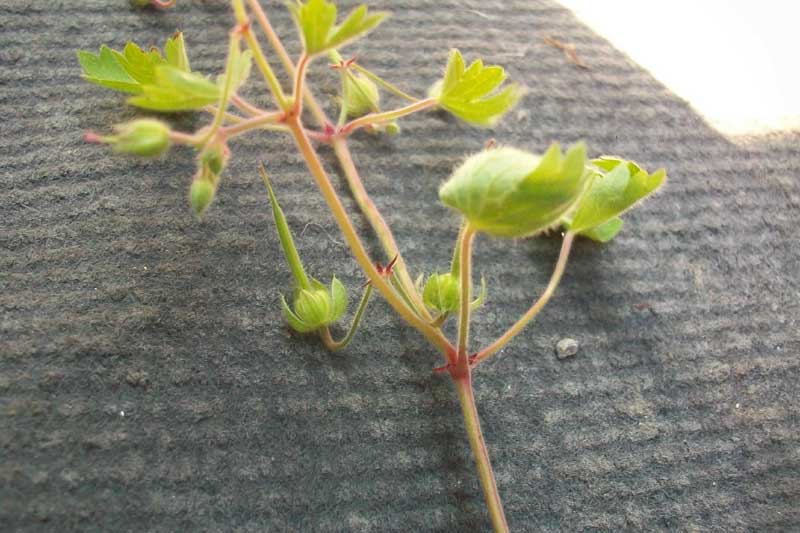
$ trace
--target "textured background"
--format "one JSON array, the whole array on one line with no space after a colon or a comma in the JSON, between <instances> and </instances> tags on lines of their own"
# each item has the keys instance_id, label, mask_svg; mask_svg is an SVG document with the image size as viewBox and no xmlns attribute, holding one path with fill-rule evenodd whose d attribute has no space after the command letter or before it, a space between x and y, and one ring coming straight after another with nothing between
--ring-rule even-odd
<instances>
[{"instance_id":1,"label":"textured background","mask_svg":"<svg viewBox=\"0 0 800 533\"><path fill-rule=\"evenodd\" d=\"M331 356L317 342L289 334L279 314L278 295L290 285L255 164L266 160L293 229L312 272L328 280L332 266L351 288L362 281L287 137L241 138L215 204L203 223L196 223L185 202L194 161L189 150L175 150L163 161L140 161L81 143L82 130L105 128L134 115L120 96L81 82L73 50L135 40L157 45L176 28L185 30L194 67L208 73L221 70L230 18L225 1L185 1L168 13L130 10L125 0L0 1L0 460L0 529L10 531L486 530L489 526L453 389L429 370L439 362L419 335L402 325L379 300L351 348ZM778 530L800 525L798 278L799 136L730 140L712 130L686 105L552 2L525 1L385 1L395 16L368 41L353 48L366 64L419 94L438 77L450 46L504 65L531 92L497 131L477 131L437 113L407 118L402 135L389 141L358 134L352 144L370 192L386 213L415 272L445 268L457 221L436 203L436 188L465 153L479 149L488 137L540 151L552 140L586 140L593 154L619 153L671 173L666 190L632 214L622 234L608 247L579 242L559 293L537 322L476 375L479 407L510 523L518 531L599 529ZM487 274L491 300L476 316L475 341L486 344L524 310L546 281L558 250L557 238L506 243L478 239L477 270ZM541 41L547 34L575 44L591 70L579 70ZM577 357L559 362L552 347L564 335L581 341ZM285 10L274 1L275 26L297 46ZM316 66L322 91L337 85L326 68ZM177 120L185 129L202 122L188 115ZM656 27L652 38L667 39L668 30Z\"/></svg>"}]
</instances>

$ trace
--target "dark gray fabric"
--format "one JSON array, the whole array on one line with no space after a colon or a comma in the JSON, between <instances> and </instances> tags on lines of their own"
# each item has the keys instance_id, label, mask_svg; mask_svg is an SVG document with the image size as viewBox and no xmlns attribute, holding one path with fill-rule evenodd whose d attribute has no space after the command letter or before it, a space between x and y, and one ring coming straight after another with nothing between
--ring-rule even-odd
<instances>
[{"instance_id":1,"label":"dark gray fabric","mask_svg":"<svg viewBox=\"0 0 800 533\"><path fill-rule=\"evenodd\" d=\"M190 151L177 148L162 161L137 161L81 142L82 130L103 130L136 114L119 96L81 81L74 51L134 40L157 45L177 27L185 31L194 68L209 73L221 70L231 18L225 1L185 1L166 14L130 9L126 0L0 1L0 529L7 531L472 531L490 528L453 389L447 379L430 373L439 361L430 347L377 300L352 348L329 355L318 342L288 333L277 300L290 285L255 164L265 161L311 272L327 281L334 271L355 293L362 279L289 139L278 134L241 138L213 208L203 223L196 223L185 200L194 165ZM418 94L438 78L450 47L502 64L530 90L522 104L496 131L474 130L436 112L404 120L402 136L389 140L358 133L351 142L369 191L386 214L415 273L446 268L457 220L436 202L436 188L463 156L480 148L487 138L540 151L551 141L587 140L592 154L615 153L634 158L648 168L668 167L670 178L663 192L630 215L623 233L607 247L580 241L557 295L535 324L475 375L479 408L512 529L519 531L598 530L789 530L799 521L798 357L798 135L729 141L708 127L688 106L555 4L530 0L374 3L395 14L368 42L352 47L363 63ZM498 243L478 238L476 271L486 275L491 293L474 326L475 343L486 344L524 310L545 284L559 247L558 239ZM591 70L579 70L541 40L548 34L575 45ZM582 344L574 359L556 360L553 346L565 336ZM297 46L285 9L274 1L274 25ZM321 61L312 72L324 92L335 89L335 80ZM206 119L186 115L176 119L187 130ZM653 39L667 39L680 29L653 28ZM329 151L322 149L327 165L336 169Z\"/></svg>"}]
</instances>

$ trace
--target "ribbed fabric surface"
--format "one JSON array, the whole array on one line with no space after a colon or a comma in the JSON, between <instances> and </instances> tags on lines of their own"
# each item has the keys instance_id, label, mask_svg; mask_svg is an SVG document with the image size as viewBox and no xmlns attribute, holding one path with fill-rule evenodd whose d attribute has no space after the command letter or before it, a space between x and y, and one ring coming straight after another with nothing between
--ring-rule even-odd
<instances>
[{"instance_id":1,"label":"ribbed fabric surface","mask_svg":"<svg viewBox=\"0 0 800 533\"><path fill-rule=\"evenodd\" d=\"M158 46L177 28L185 32L193 68L209 74L221 71L231 19L226 1L180 1L176 9L161 13L131 9L125 0L0 1L0 466L0 530L11 531L480 531L490 528L454 391L447 378L430 373L441 362L431 348L376 298L352 347L331 355L315 340L290 334L280 314L279 294L291 288L256 165L265 161L310 272L327 282L336 272L356 300L362 278L288 136L277 133L238 138L215 204L202 224L195 221L185 199L195 164L190 150L176 149L159 162L124 157L80 140L83 130L103 131L138 114L118 95L81 81L74 50L123 45L127 39ZM666 166L670 177L664 191L631 214L620 236L608 246L579 241L557 295L537 320L498 357L476 370L476 396L502 496L514 531L611 530L768 531L800 528L800 379L798 222L800 153L797 134L730 141L711 129L684 103L554 3L541 1L387 1L370 3L395 13L371 38L350 48L364 64L419 95L439 77L450 47L507 67L511 78L527 86L529 94L496 130L476 130L436 112L402 120L403 134L390 140L357 133L351 144L368 190L390 223L414 273L446 270L458 220L437 203L436 188L465 154L479 150L488 138L540 152L549 142L586 140L592 155L611 153L633 158L649 169ZM556 237L506 243L478 238L475 271L489 282L489 302L475 315L474 343L485 346L527 308L547 281L560 244ZM542 41L548 35L573 44L590 69L580 70ZM321 60L311 71L322 101L329 102L337 80ZM280 2L268 2L274 25L297 52L293 26ZM577 356L558 361L553 346L565 336L581 342ZM248 97L267 106L255 68ZM175 119L184 130L202 125L205 117L186 114ZM362 217L354 216L377 259L384 260ZM653 28L653 39L679 38L679 29ZM331 151L321 149L326 164L341 187Z\"/></svg>"}]
</instances>

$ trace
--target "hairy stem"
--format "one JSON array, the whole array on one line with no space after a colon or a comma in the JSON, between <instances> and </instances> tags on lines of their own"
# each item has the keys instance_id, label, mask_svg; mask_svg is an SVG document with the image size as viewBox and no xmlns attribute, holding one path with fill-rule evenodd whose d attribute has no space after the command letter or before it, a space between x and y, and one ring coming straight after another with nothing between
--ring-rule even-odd
<instances>
[{"instance_id":1,"label":"hairy stem","mask_svg":"<svg viewBox=\"0 0 800 533\"><path fill-rule=\"evenodd\" d=\"M340 228L355 258L374 286L403 319L418 330L451 361L454 353L453 348L441 332L422 319L411 309L407 306L403 300L387 282L385 278L377 271L352 224L326 173L297 116L293 116L287 120L287 124L292 132L296 143L307 164L309 169Z\"/></svg>"},{"instance_id":2,"label":"hairy stem","mask_svg":"<svg viewBox=\"0 0 800 533\"><path fill-rule=\"evenodd\" d=\"M289 75L294 77L296 68L282 42L275 32L258 0L247 0L257 22L266 36L268 41L277 54L284 68ZM303 93L305 102L311 112L321 127L324 127L329 122L323 110L313 96L310 90L306 87Z\"/></svg>"},{"instance_id":3,"label":"hairy stem","mask_svg":"<svg viewBox=\"0 0 800 533\"><path fill-rule=\"evenodd\" d=\"M304 52L299 59L297 68L295 72L293 113L299 117L302 113L305 90L304 92L304 84L306 75L306 71L311 58Z\"/></svg>"},{"instance_id":4,"label":"hairy stem","mask_svg":"<svg viewBox=\"0 0 800 533\"><path fill-rule=\"evenodd\" d=\"M470 226L466 226L461 236L460 263L460 308L457 351L459 363L467 360L471 306L471 288L472 284L471 275L471 266L472 244L474 238L475 232Z\"/></svg>"},{"instance_id":5,"label":"hairy stem","mask_svg":"<svg viewBox=\"0 0 800 533\"><path fill-rule=\"evenodd\" d=\"M345 136L360 128L373 124L390 121L417 112L437 106L437 100L432 98L428 98L416 102L405 107L389 111L378 113L371 113L350 122L341 129L340 134Z\"/></svg>"},{"instance_id":6,"label":"hairy stem","mask_svg":"<svg viewBox=\"0 0 800 533\"><path fill-rule=\"evenodd\" d=\"M565 269L575 234L571 232L567 232L563 238L561 249L558 259L550 280L545 290L539 298L523 316L502 335L490 345L479 352L473 360L474 365L487 359L496 353L515 337L526 325L531 322L548 302L553 295L560 281Z\"/></svg>"},{"instance_id":7,"label":"hairy stem","mask_svg":"<svg viewBox=\"0 0 800 533\"><path fill-rule=\"evenodd\" d=\"M397 258L394 268L395 275L404 288L416 311L424 318L431 322L431 317L423 303L421 297L415 287L394 237L385 220L369 196L358 173L345 140L337 137L332 144L344 173L345 178L356 202L362 212L366 217L379 239L388 258Z\"/></svg>"},{"instance_id":8,"label":"hairy stem","mask_svg":"<svg viewBox=\"0 0 800 533\"><path fill-rule=\"evenodd\" d=\"M243 0L232 0L237 21L240 25L242 34L253 53L253 58L281 109L287 110L289 106L288 101L278 80L267 60L263 52L259 43L254 35L244 8Z\"/></svg>"},{"instance_id":9,"label":"hairy stem","mask_svg":"<svg viewBox=\"0 0 800 533\"><path fill-rule=\"evenodd\" d=\"M332 338L330 330L328 327L323 328L321 332L322 339L327 348L332 351L337 351L347 346L354 336L358 328L361 319L369 301L372 291L372 284L367 284L363 293L360 303L352 320L348 331L343 339L336 341Z\"/></svg>"},{"instance_id":10,"label":"hairy stem","mask_svg":"<svg viewBox=\"0 0 800 533\"><path fill-rule=\"evenodd\" d=\"M412 102L418 102L420 99L406 93L396 86L378 76L367 69L361 66L357 63L353 63L352 67L388 91L397 96Z\"/></svg>"},{"instance_id":11,"label":"hairy stem","mask_svg":"<svg viewBox=\"0 0 800 533\"><path fill-rule=\"evenodd\" d=\"M505 532L509 531L502 504L497 487L486 444L483 437L474 396L469 364L467 362L464 368L466 375L453 380L457 390L466 429L477 468L486 503L495 532Z\"/></svg>"},{"instance_id":12,"label":"hairy stem","mask_svg":"<svg viewBox=\"0 0 800 533\"><path fill-rule=\"evenodd\" d=\"M224 136L228 138L246 133L252 130L261 128L268 125L278 126L282 129L287 129L285 126L278 124L285 113L281 111L274 111L272 112L265 112L261 114L242 121L234 125L223 128L221 132Z\"/></svg>"},{"instance_id":13,"label":"hairy stem","mask_svg":"<svg viewBox=\"0 0 800 533\"><path fill-rule=\"evenodd\" d=\"M417 313L431 322L431 317L423 303L422 299L413 282L391 231L364 188L362 180L354 165L350 151L345 139L335 137L332 144L354 198L380 240L388 258L398 257L394 270L396 275L406 291ZM275 32L264 10L258 0L247 0L257 22L266 36L268 41L279 57L287 73L294 78L296 72L296 68L280 39ZM304 91L304 101L321 128L331 123L307 86Z\"/></svg>"}]
</instances>

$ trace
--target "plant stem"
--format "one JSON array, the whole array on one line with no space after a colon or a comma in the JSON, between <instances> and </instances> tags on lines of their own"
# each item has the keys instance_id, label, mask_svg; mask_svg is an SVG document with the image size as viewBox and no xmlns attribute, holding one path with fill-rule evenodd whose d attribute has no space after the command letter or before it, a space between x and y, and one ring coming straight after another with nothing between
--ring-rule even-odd
<instances>
[{"instance_id":1,"label":"plant stem","mask_svg":"<svg viewBox=\"0 0 800 533\"><path fill-rule=\"evenodd\" d=\"M307 164L309 169L341 230L355 258L374 286L403 319L418 330L433 344L442 351L448 361L452 362L454 358L454 349L441 332L419 317L403 300L387 282L385 278L377 271L352 224L325 171L318 156L310 142L298 117L294 116L287 118L287 124L293 134L296 143Z\"/></svg>"},{"instance_id":2,"label":"plant stem","mask_svg":"<svg viewBox=\"0 0 800 533\"><path fill-rule=\"evenodd\" d=\"M329 327L323 328L321 332L322 339L327 348L332 351L337 351L347 346L354 336L367 305L372 292L372 284L367 284L356 312L353 318L349 329L345 337L341 341L336 341L332 338Z\"/></svg>"},{"instance_id":3,"label":"plant stem","mask_svg":"<svg viewBox=\"0 0 800 533\"><path fill-rule=\"evenodd\" d=\"M236 31L232 31L230 37L229 49L226 64L225 78L218 106L213 121L203 139L201 144L206 144L216 133L222 125L226 114L229 99L231 95L234 75L233 70L235 57L239 52L240 35Z\"/></svg>"},{"instance_id":4,"label":"plant stem","mask_svg":"<svg viewBox=\"0 0 800 533\"><path fill-rule=\"evenodd\" d=\"M461 239L460 262L460 308L457 351L459 363L467 360L467 355L469 335L469 327L471 308L471 266L472 244L475 233L473 229L467 225L464 229Z\"/></svg>"},{"instance_id":5,"label":"plant stem","mask_svg":"<svg viewBox=\"0 0 800 533\"><path fill-rule=\"evenodd\" d=\"M281 111L274 111L272 112L265 112L261 114L242 121L234 125L223 128L221 131L226 137L231 137L243 134L251 130L260 128L266 125L277 125L280 120L285 114ZM285 125L281 127L285 130Z\"/></svg>"},{"instance_id":6,"label":"plant stem","mask_svg":"<svg viewBox=\"0 0 800 533\"><path fill-rule=\"evenodd\" d=\"M345 125L340 131L339 135L347 136L358 128L377 123L386 122L426 109L433 107L437 105L437 100L432 98L427 98L401 108L390 111L378 113L372 113L354 120Z\"/></svg>"},{"instance_id":7,"label":"plant stem","mask_svg":"<svg viewBox=\"0 0 800 533\"><path fill-rule=\"evenodd\" d=\"M244 8L243 0L233 0L234 9L237 21L241 26L241 31L249 47L252 51L255 62L277 101L279 107L284 110L287 110L289 106L288 101L278 80L268 62L263 52L259 43L253 34L249 21Z\"/></svg>"},{"instance_id":8,"label":"plant stem","mask_svg":"<svg viewBox=\"0 0 800 533\"><path fill-rule=\"evenodd\" d=\"M334 138L332 145L342 167L344 175L353 196L361 211L366 217L380 241L388 258L397 257L394 269L395 275L404 288L416 311L430 322L432 318L428 312L412 280L394 237L386 222L368 194L365 188L353 161L345 139L339 138Z\"/></svg>"},{"instance_id":9,"label":"plant stem","mask_svg":"<svg viewBox=\"0 0 800 533\"><path fill-rule=\"evenodd\" d=\"M550 280L545 290L539 298L524 315L501 336L490 345L479 352L473 360L473 364L477 364L487 359L496 353L501 349L519 333L529 322L533 320L536 316L547 303L554 293L560 281L565 269L575 234L571 232L567 232L563 238L562 244L558 259Z\"/></svg>"},{"instance_id":10,"label":"plant stem","mask_svg":"<svg viewBox=\"0 0 800 533\"><path fill-rule=\"evenodd\" d=\"M231 103L243 111L247 114L254 116L259 115L265 111L252 104L247 101L235 93L230 99Z\"/></svg>"},{"instance_id":11,"label":"plant stem","mask_svg":"<svg viewBox=\"0 0 800 533\"><path fill-rule=\"evenodd\" d=\"M412 102L416 102L421 100L406 93L396 86L378 76L357 63L353 63L352 67L388 91L401 98L408 100Z\"/></svg>"},{"instance_id":12,"label":"plant stem","mask_svg":"<svg viewBox=\"0 0 800 533\"><path fill-rule=\"evenodd\" d=\"M306 75L306 70L311 58L304 52L303 52L298 62L298 65L295 73L294 92L293 114L298 116L302 114L303 103L304 99L303 95L305 94L304 87L304 83Z\"/></svg>"},{"instance_id":13,"label":"plant stem","mask_svg":"<svg viewBox=\"0 0 800 533\"><path fill-rule=\"evenodd\" d=\"M466 429L477 468L485 499L493 527L496 532L508 532L509 530L487 449L482 433L474 396L470 369L468 361L464 367L465 375L454 379L461 407Z\"/></svg>"},{"instance_id":14,"label":"plant stem","mask_svg":"<svg viewBox=\"0 0 800 533\"><path fill-rule=\"evenodd\" d=\"M295 76L295 66L282 43L282 42L275 32L258 0L248 0L248 3L259 25L266 36L270 44L277 54L285 69L288 74L293 77ZM303 94L306 104L322 128L329 122L324 112L313 96L310 90L306 87Z\"/></svg>"},{"instance_id":15,"label":"plant stem","mask_svg":"<svg viewBox=\"0 0 800 533\"><path fill-rule=\"evenodd\" d=\"M391 231L366 191L352 159L350 151L345 139L334 137L332 143L350 189L359 207L366 217L382 244L388 258L397 257L394 272L405 289L418 314L429 321L432 320L413 282ZM294 78L296 69L282 42L275 32L258 0L248 0L248 4L271 46L275 50L288 74ZM304 92L305 102L321 128L331 123L307 86Z\"/></svg>"}]
</instances>

